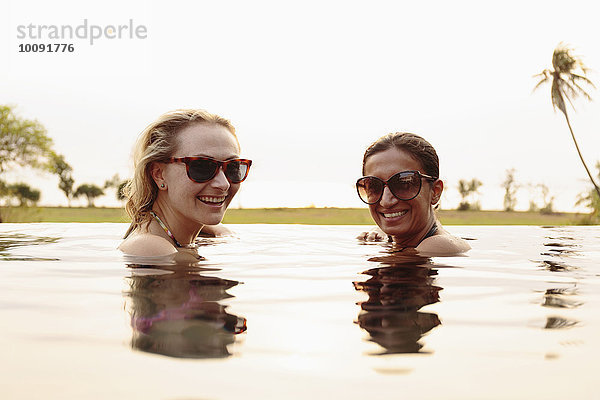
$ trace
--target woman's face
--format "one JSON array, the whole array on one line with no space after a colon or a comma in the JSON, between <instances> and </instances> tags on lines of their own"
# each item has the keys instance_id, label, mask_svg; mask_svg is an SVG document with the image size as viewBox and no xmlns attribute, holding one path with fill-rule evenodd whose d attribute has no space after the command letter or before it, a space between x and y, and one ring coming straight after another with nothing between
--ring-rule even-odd
<instances>
[{"instance_id":1,"label":"woman's face","mask_svg":"<svg viewBox=\"0 0 600 400\"><path fill-rule=\"evenodd\" d=\"M435 220L435 216L432 206L436 204L440 197L443 187L442 181L438 180L434 184L422 178L422 186L419 195L412 200L404 201L395 197L386 185L380 202L369 205L371 216L379 227L387 234L392 236L396 242L409 246L416 246L429 230ZM399 172L413 170L426 174L420 162L407 152L396 148L391 148L368 157L364 168L365 176L374 176L386 181L391 177Z\"/></svg>"},{"instance_id":2,"label":"woman's face","mask_svg":"<svg viewBox=\"0 0 600 400\"><path fill-rule=\"evenodd\" d=\"M240 183L234 184L230 183L225 176L223 170L219 168L215 177L206 182L198 183L190 180L187 175L185 163L162 164L162 169L165 188L159 191L160 206L168 208L169 212L175 215L179 221L201 225L215 225L220 223L228 206L240 187ZM199 156L208 157L222 161L238 158L240 153L237 141L230 131L222 125L202 123L198 123L188 126L179 132L177 138L177 146L173 157L184 157Z\"/></svg>"}]
</instances>

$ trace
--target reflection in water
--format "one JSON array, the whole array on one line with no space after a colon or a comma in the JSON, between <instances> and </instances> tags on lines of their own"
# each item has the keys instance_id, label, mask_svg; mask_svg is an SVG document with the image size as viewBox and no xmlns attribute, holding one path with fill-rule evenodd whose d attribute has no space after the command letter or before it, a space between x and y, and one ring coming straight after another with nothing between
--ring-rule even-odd
<instances>
[{"instance_id":1,"label":"reflection in water","mask_svg":"<svg viewBox=\"0 0 600 400\"><path fill-rule=\"evenodd\" d=\"M132 273L127 279L129 289L126 293L128 308L131 317L132 337L132 348L147 352L182 358L214 358L230 356L228 346L235 342L235 335L246 331L246 319L226 312L227 307L218 302L234 297L226 292L240 282L209 276L200 276L201 269L194 267L172 266L159 269L143 268L131 265Z\"/></svg>"},{"instance_id":2,"label":"reflection in water","mask_svg":"<svg viewBox=\"0 0 600 400\"><path fill-rule=\"evenodd\" d=\"M550 317L547 317L546 325L545 325L544 329L560 329L569 328L574 326L578 324L578 321L572 320L566 318L554 316Z\"/></svg>"},{"instance_id":3,"label":"reflection in water","mask_svg":"<svg viewBox=\"0 0 600 400\"><path fill-rule=\"evenodd\" d=\"M547 248L548 252L542 252L541 255L556 257L560 257L563 255L567 256L572 255L578 255L578 253L575 249L580 247L580 245L576 239L572 237L566 236L549 235L545 238L550 240L543 244Z\"/></svg>"},{"instance_id":4,"label":"reflection in water","mask_svg":"<svg viewBox=\"0 0 600 400\"><path fill-rule=\"evenodd\" d=\"M552 289L547 289L544 296L544 302L542 305L546 307L561 308L574 308L578 307L583 304L575 298L571 297L577 295L577 288L554 288Z\"/></svg>"},{"instance_id":5,"label":"reflection in water","mask_svg":"<svg viewBox=\"0 0 600 400\"><path fill-rule=\"evenodd\" d=\"M543 260L539 266L539 267L547 270L553 272L559 272L568 271L576 269L576 267L566 264L568 263L563 262L547 260ZM542 255L544 255L543 252Z\"/></svg>"},{"instance_id":6,"label":"reflection in water","mask_svg":"<svg viewBox=\"0 0 600 400\"><path fill-rule=\"evenodd\" d=\"M571 264L571 257L579 254L572 249L579 247L577 240L572 237L560 235L560 229L556 235L552 228L550 235L545 237L551 241L544 243L544 246L549 248L549 251L539 253L543 256L548 256L552 258L551 260L541 260L540 267L552 272L563 273L578 270L577 266ZM577 298L578 292L575 284L571 287L555 288L550 288L545 291L544 298L542 306L547 307L561 309L570 309L580 307L583 303ZM573 327L579 323L579 321L560 316L548 316L545 324L544 329L561 329Z\"/></svg>"},{"instance_id":7,"label":"reflection in water","mask_svg":"<svg viewBox=\"0 0 600 400\"><path fill-rule=\"evenodd\" d=\"M54 243L57 242L60 238L46 237L42 237L16 233L10 234L0 234L0 260L7 261L36 261L40 260L45 261L55 261L60 259L54 258L42 258L23 255L19 255L11 254L11 249L18 247Z\"/></svg>"},{"instance_id":8,"label":"reflection in water","mask_svg":"<svg viewBox=\"0 0 600 400\"><path fill-rule=\"evenodd\" d=\"M439 292L442 288L433 285L438 270L432 268L429 259L415 256L407 256L399 254L374 258L369 261L385 261L380 267L367 270L362 273L371 277L365 282L354 282L355 289L364 292L369 296L368 300L359 303L361 309L356 322L360 327L368 332L371 340L382 346L386 350L380 354L420 353L423 345L420 341L423 336L441 323L437 314L418 311L422 306L439 302Z\"/></svg>"}]
</instances>

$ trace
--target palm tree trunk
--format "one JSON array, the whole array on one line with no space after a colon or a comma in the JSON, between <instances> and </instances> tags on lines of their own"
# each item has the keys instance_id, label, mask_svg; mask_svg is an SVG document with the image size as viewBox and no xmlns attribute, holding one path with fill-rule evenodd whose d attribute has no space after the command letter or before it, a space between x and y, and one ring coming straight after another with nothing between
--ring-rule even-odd
<instances>
[{"instance_id":1,"label":"palm tree trunk","mask_svg":"<svg viewBox=\"0 0 600 400\"><path fill-rule=\"evenodd\" d=\"M600 198L600 189L598 186L595 182L592 175L585 162L583 158L579 147L573 132L568 115L564 113L570 132L576 148L577 152L590 180L594 186L597 193Z\"/></svg>"}]
</instances>

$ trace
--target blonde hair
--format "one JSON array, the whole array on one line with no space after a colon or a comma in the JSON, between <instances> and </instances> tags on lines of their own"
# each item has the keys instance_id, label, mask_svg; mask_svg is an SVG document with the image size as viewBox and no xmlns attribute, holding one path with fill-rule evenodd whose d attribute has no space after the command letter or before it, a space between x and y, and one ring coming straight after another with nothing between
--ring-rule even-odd
<instances>
[{"instance_id":1,"label":"blonde hair","mask_svg":"<svg viewBox=\"0 0 600 400\"><path fill-rule=\"evenodd\" d=\"M131 219L131 224L124 237L128 237L131 232L138 228L144 223L150 223L150 212L157 197L158 189L149 169L153 162L163 161L173 156L177 146L177 137L179 132L190 125L204 123L221 125L228 129L238 142L234 127L229 120L201 109L180 109L163 114L154 122L145 128L139 137L135 145L133 154L134 172L133 178L124 186L123 193L127 199L126 210Z\"/></svg>"}]
</instances>

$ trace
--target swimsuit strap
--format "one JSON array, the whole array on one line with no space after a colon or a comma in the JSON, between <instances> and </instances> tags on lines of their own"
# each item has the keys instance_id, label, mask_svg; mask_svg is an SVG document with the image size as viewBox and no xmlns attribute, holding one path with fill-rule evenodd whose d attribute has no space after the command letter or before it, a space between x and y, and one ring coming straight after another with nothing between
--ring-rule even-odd
<instances>
[{"instance_id":1,"label":"swimsuit strap","mask_svg":"<svg viewBox=\"0 0 600 400\"><path fill-rule=\"evenodd\" d=\"M419 243L419 244L427 238L432 236L436 234L438 230L438 227L436 222L434 220L434 224L421 240Z\"/></svg>"},{"instance_id":2,"label":"swimsuit strap","mask_svg":"<svg viewBox=\"0 0 600 400\"><path fill-rule=\"evenodd\" d=\"M437 233L438 229L437 223L435 221L433 225L430 229L425 235L419 242L417 245L419 244L427 238L433 236ZM393 242L393 239L391 235L388 235L388 242ZM409 247L405 247L400 251L402 251Z\"/></svg>"},{"instance_id":3,"label":"swimsuit strap","mask_svg":"<svg viewBox=\"0 0 600 400\"><path fill-rule=\"evenodd\" d=\"M198 247L197 244L193 243L183 245L176 240L174 236L166 225L158 216L154 211L149 211L150 215L154 218L167 234L173 241L176 247L182 248L193 249Z\"/></svg>"}]
</instances>

